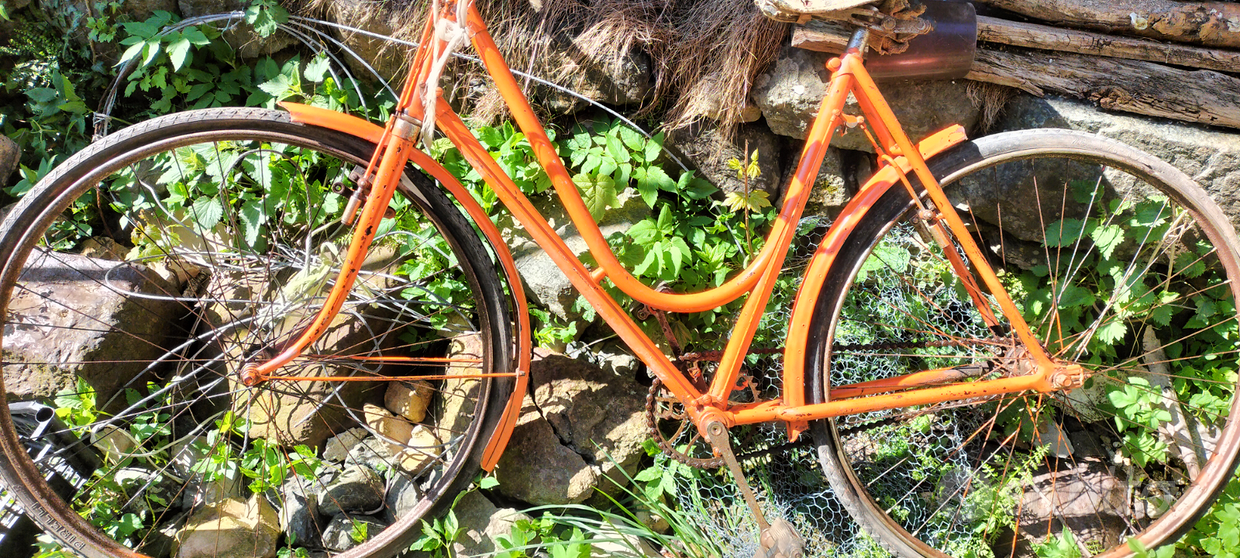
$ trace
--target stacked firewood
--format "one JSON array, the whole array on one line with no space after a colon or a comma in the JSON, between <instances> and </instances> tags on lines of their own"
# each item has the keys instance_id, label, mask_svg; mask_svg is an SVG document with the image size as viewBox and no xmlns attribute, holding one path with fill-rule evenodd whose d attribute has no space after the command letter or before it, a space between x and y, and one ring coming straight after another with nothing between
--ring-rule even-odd
<instances>
[{"instance_id":1,"label":"stacked firewood","mask_svg":"<svg viewBox=\"0 0 1240 558\"><path fill-rule=\"evenodd\" d=\"M968 79L1010 86L1039 96L1050 93L1094 100L1102 108L1240 129L1240 3L1167 0L974 0L978 13L978 49ZM840 51L847 38L847 29L820 22L810 22L794 30L793 45L813 50Z\"/></svg>"}]
</instances>

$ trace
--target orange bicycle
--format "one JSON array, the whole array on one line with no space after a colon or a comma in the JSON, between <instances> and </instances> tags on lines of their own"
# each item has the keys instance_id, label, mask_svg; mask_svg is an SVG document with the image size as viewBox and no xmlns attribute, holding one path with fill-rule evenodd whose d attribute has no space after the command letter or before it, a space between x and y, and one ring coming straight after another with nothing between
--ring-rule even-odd
<instances>
[{"instance_id":1,"label":"orange bicycle","mask_svg":"<svg viewBox=\"0 0 1240 558\"><path fill-rule=\"evenodd\" d=\"M288 533L310 500L324 516L282 543L354 557L400 553L477 473L494 468L516 421L530 370L530 324L521 280L500 232L468 191L424 150L437 133L445 135L602 318L645 364L688 425L667 445L685 462L729 467L761 530L763 555L825 554L809 512L768 522L734 453L729 434L747 425L777 424L802 451L773 458L810 469L878 543L900 557L1002 553L1055 539L1090 555L1123 556L1176 539L1202 516L1234 472L1237 455L1237 309L1240 241L1217 205L1182 172L1135 149L1094 135L1058 130L1020 131L970 140L955 126L915 143L907 137L863 66L869 30L857 29L844 55L829 62L831 82L768 236L750 263L716 288L683 294L641 283L618 261L471 2L446 3L432 11L392 117L385 127L327 109L284 103L284 110L212 109L175 114L128 127L74 156L40 182L2 222L0 296L6 413L0 413L0 478L36 521L66 548L85 557L167 555L169 545L223 545L224 518L252 533L276 517ZM576 257L438 93L446 57L471 42L589 248L590 266ZM805 255L797 253L800 220L832 133L844 125L865 127L876 146L879 168ZM605 288L608 284L655 312L700 312L744 299L717 363L691 374L684 355L664 353ZM790 277L800 284L789 307L779 380L740 388L753 337L777 282ZM83 196L112 210L96 227L120 246L105 258L83 256L60 216ZM345 476L366 495L338 490ZM842 111L851 94L862 116Z\"/></svg>"}]
</instances>

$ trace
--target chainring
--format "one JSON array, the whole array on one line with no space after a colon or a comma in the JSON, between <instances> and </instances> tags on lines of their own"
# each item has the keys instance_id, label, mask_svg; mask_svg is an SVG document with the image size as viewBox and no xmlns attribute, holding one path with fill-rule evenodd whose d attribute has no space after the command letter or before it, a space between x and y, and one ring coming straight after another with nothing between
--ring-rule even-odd
<instances>
[{"instance_id":1,"label":"chainring","mask_svg":"<svg viewBox=\"0 0 1240 558\"><path fill-rule=\"evenodd\" d=\"M715 455L708 441L697 430L683 405L668 391L664 388L662 382L656 378L651 386L647 396L646 406L647 424L652 438L659 448L675 461L695 468L710 469L719 468L724 462L723 457ZM664 428L674 425L674 432L669 435L665 433Z\"/></svg>"}]
</instances>

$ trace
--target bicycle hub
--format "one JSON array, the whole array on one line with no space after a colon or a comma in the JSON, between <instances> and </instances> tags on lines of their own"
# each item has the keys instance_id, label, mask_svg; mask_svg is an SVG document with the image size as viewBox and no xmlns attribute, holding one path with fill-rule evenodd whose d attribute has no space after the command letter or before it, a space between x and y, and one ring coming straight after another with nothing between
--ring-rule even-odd
<instances>
[{"instance_id":1,"label":"bicycle hub","mask_svg":"<svg viewBox=\"0 0 1240 558\"><path fill-rule=\"evenodd\" d=\"M238 373L240 382L247 387L254 387L263 381L264 377L260 374L256 365L252 363L246 363Z\"/></svg>"}]
</instances>

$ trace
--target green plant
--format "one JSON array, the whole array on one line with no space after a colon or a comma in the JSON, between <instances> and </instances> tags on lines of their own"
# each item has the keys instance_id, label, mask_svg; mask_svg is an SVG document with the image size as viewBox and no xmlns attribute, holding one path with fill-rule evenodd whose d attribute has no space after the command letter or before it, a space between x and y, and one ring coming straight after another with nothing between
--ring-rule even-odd
<instances>
[{"instance_id":1,"label":"green plant","mask_svg":"<svg viewBox=\"0 0 1240 558\"><path fill-rule=\"evenodd\" d=\"M75 510L114 539L128 544L141 539L152 524L157 510L166 509L174 495L162 493L160 487L168 457L165 452L171 432L167 407L159 404L152 405L150 410L138 413L120 426L92 430L99 420L110 416L99 408L95 389L79 377L75 388L61 391L52 398L56 416L80 439L89 440L106 451L100 452L105 466L92 472L87 482L95 487L89 499L73 503ZM151 472L151 477L139 486L122 486L115 475L119 470L137 467ZM127 405L137 407L144 398L137 390L129 388L123 391ZM39 558L62 555L58 544L40 544ZM156 393L156 385L147 384L147 392ZM168 397L162 397L156 403L168 403Z\"/></svg>"},{"instance_id":2,"label":"green plant","mask_svg":"<svg viewBox=\"0 0 1240 558\"><path fill-rule=\"evenodd\" d=\"M445 557L449 558L455 555L453 544L464 530L459 524L455 510L451 508L445 516L429 521L422 521L422 535L408 550L427 552L436 558ZM458 495L452 506L454 509L462 496Z\"/></svg>"},{"instance_id":3,"label":"green plant","mask_svg":"<svg viewBox=\"0 0 1240 558\"><path fill-rule=\"evenodd\" d=\"M369 524L363 521L353 520L349 535L350 539L355 543L359 544L364 542L369 539L368 526Z\"/></svg>"},{"instance_id":4,"label":"green plant","mask_svg":"<svg viewBox=\"0 0 1240 558\"><path fill-rule=\"evenodd\" d=\"M647 138L616 121L601 121L575 128L563 141L555 142L557 135L552 129L547 133L564 159L588 209L596 219L636 196L655 214L636 223L626 232L608 238L620 261L633 270L635 276L666 285L677 291L697 291L722 284L730 273L747 263L756 247L749 236L752 227L769 222L773 215L762 196L749 196L752 210L741 216L713 197L719 190L690 171L671 174L662 165L663 135ZM537 202L548 198L551 182L537 162L527 138L509 122L497 127L479 127L474 135L526 196ZM483 208L497 218L497 196L447 139L439 139L432 145L431 154L463 183ZM714 311L673 317L673 327L685 342L711 342L722 335L727 326L718 318L734 311L731 306ZM556 346L578 335L575 324L561 323L544 311L536 312L539 344ZM611 294L624 305L629 299L615 290Z\"/></svg>"},{"instance_id":5,"label":"green plant","mask_svg":"<svg viewBox=\"0 0 1240 558\"><path fill-rule=\"evenodd\" d=\"M763 190L751 190L750 181L760 176L761 172L758 162L759 153L756 149L750 156L748 163L734 158L727 162L729 167L737 172L737 177L743 181L743 192L729 192L725 197L724 206L735 213L741 214L744 218L743 227L745 231L746 245L749 253L753 253L752 242L752 234L749 224L749 213L760 212L765 208L771 206L768 193Z\"/></svg>"},{"instance_id":6,"label":"green plant","mask_svg":"<svg viewBox=\"0 0 1240 558\"><path fill-rule=\"evenodd\" d=\"M1046 540L1034 546L1035 555L1041 558L1080 558L1082 553L1070 529L1065 527L1060 536L1052 535L1048 536Z\"/></svg>"},{"instance_id":7,"label":"green plant","mask_svg":"<svg viewBox=\"0 0 1240 558\"><path fill-rule=\"evenodd\" d=\"M1202 424L1211 425L1225 415L1237 377L1235 361L1218 357L1235 350L1240 339L1234 323L1221 318L1234 315L1235 303L1217 270L1207 268L1202 261L1211 249L1202 241L1188 237L1160 251L1159 261L1132 260L1133 246L1143 246L1167 237L1183 216L1171 213L1166 197L1152 196L1135 201L1105 200L1101 185L1081 180L1069 184L1073 201L1094 208L1088 217L1065 218L1048 224L1042 244L1049 252L1087 238L1093 249L1062 260L1062 264L1034 266L1009 282L1027 320L1047 340L1046 345L1055 353L1079 354L1090 364L1122 364L1132 354L1160 349L1167 357L1157 365L1166 369L1155 376L1170 378L1171 393L1154 384L1131 364L1116 367L1107 373L1115 378L1094 378L1086 386L1105 381L1105 411L1115 413L1114 428L1121 434L1124 452L1137 466L1166 462L1169 449L1157 430L1173 418L1170 406L1176 406ZM1165 339L1146 339L1143 325L1132 318L1144 315Z\"/></svg>"}]
</instances>

